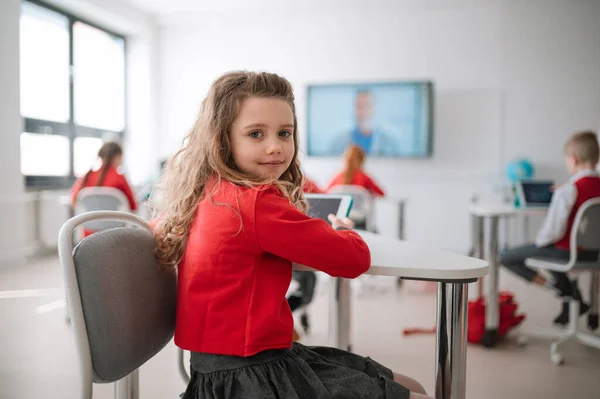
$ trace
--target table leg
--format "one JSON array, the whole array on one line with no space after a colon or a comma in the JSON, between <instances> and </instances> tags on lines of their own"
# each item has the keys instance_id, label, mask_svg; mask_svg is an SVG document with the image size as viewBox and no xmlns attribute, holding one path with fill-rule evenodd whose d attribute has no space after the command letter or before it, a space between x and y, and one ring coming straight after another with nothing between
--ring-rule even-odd
<instances>
[{"instance_id":1,"label":"table leg","mask_svg":"<svg viewBox=\"0 0 600 399\"><path fill-rule=\"evenodd\" d=\"M342 278L333 278L330 293L330 306L329 329L329 346L351 351L350 335L351 331L351 291L350 280Z\"/></svg>"},{"instance_id":2,"label":"table leg","mask_svg":"<svg viewBox=\"0 0 600 399\"><path fill-rule=\"evenodd\" d=\"M472 244L473 256L480 259L484 259L484 253L483 249L484 245L484 221L483 217L472 215Z\"/></svg>"},{"instance_id":3,"label":"table leg","mask_svg":"<svg viewBox=\"0 0 600 399\"><path fill-rule=\"evenodd\" d=\"M114 389L114 395L115 399L139 399L139 370L134 370L133 372L119 380L115 382Z\"/></svg>"},{"instance_id":4,"label":"table leg","mask_svg":"<svg viewBox=\"0 0 600 399\"><path fill-rule=\"evenodd\" d=\"M400 240L404 240L404 232L405 210L405 205L403 201L399 201L398 204L399 217L398 226L398 239ZM397 282L396 280L397 288L401 286L403 281L401 277L397 277Z\"/></svg>"},{"instance_id":5,"label":"table leg","mask_svg":"<svg viewBox=\"0 0 600 399\"><path fill-rule=\"evenodd\" d=\"M439 282L438 286L437 301L437 331L435 373L435 399L465 399L466 395L467 326L468 298L468 283L447 283Z\"/></svg>"},{"instance_id":6,"label":"table leg","mask_svg":"<svg viewBox=\"0 0 600 399\"><path fill-rule=\"evenodd\" d=\"M471 222L471 232L472 246L471 253L468 255L484 260L484 221L483 217L479 216L473 214ZM477 294L478 298L483 298L484 296L483 288L484 282L483 278L479 278L478 283Z\"/></svg>"},{"instance_id":7,"label":"table leg","mask_svg":"<svg viewBox=\"0 0 600 399\"><path fill-rule=\"evenodd\" d=\"M489 219L489 236L487 242L488 249L487 252L488 262L490 266L490 270L487 290L486 311L486 317L485 324L486 330L481 343L486 347L492 347L496 345L499 320L499 311L498 294L499 276L498 249L498 228L499 216L491 216Z\"/></svg>"},{"instance_id":8,"label":"table leg","mask_svg":"<svg viewBox=\"0 0 600 399\"><path fill-rule=\"evenodd\" d=\"M398 239L400 240L404 240L404 232L405 212L405 205L403 201L399 201L398 205L399 207L399 212L398 233Z\"/></svg>"}]
</instances>

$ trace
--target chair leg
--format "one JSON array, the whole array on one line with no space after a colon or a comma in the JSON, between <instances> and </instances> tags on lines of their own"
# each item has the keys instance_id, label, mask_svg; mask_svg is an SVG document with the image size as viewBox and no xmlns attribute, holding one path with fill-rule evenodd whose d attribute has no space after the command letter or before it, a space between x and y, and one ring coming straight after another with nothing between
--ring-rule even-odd
<instances>
[{"instance_id":1,"label":"chair leg","mask_svg":"<svg viewBox=\"0 0 600 399\"><path fill-rule=\"evenodd\" d=\"M306 309L306 305L302 307L302 313L300 319L301 324L306 335L307 334L308 334L310 330L310 324L307 310Z\"/></svg>"},{"instance_id":2,"label":"chair leg","mask_svg":"<svg viewBox=\"0 0 600 399\"><path fill-rule=\"evenodd\" d=\"M597 270L593 270L591 274L590 293L590 309L587 318L587 322L588 328L592 331L596 330L599 325L599 314L600 280L600 274Z\"/></svg>"},{"instance_id":3,"label":"chair leg","mask_svg":"<svg viewBox=\"0 0 600 399\"><path fill-rule=\"evenodd\" d=\"M119 380L115 382L114 389L114 395L115 399L139 399L139 370L134 370L133 372Z\"/></svg>"},{"instance_id":4,"label":"chair leg","mask_svg":"<svg viewBox=\"0 0 600 399\"><path fill-rule=\"evenodd\" d=\"M189 372L188 371L188 367L190 367L186 364L184 354L185 356L184 350L180 348L177 348L178 352L178 364L180 375L186 385L188 384L191 378L191 376Z\"/></svg>"},{"instance_id":5,"label":"chair leg","mask_svg":"<svg viewBox=\"0 0 600 399\"><path fill-rule=\"evenodd\" d=\"M578 299L570 298L569 303L569 323L566 331L561 331L546 329L538 329L530 331L522 331L523 335L545 339L550 339L554 340L550 347L550 357L553 364L558 365L562 365L564 362L564 358L561 352L561 347L571 340L576 339L584 340L588 338L585 337L581 338L577 328L579 316L579 310L580 304Z\"/></svg>"},{"instance_id":6,"label":"chair leg","mask_svg":"<svg viewBox=\"0 0 600 399\"><path fill-rule=\"evenodd\" d=\"M588 333L582 332L577 332L576 337L582 344L599 349L600 349L600 337L596 335Z\"/></svg>"},{"instance_id":7,"label":"chair leg","mask_svg":"<svg viewBox=\"0 0 600 399\"><path fill-rule=\"evenodd\" d=\"M571 298L569 302L569 323L565 334L555 341L558 346L560 346L574 337L577 333L577 327L580 304L578 299Z\"/></svg>"},{"instance_id":8,"label":"chair leg","mask_svg":"<svg viewBox=\"0 0 600 399\"><path fill-rule=\"evenodd\" d=\"M565 362L560 349L567 342L576 338L578 334L577 324L578 324L580 305L579 299L572 297L569 302L569 324L566 333L559 338L559 339L552 343L550 351L551 361L557 365L561 365ZM573 283L575 289L576 282Z\"/></svg>"}]
</instances>

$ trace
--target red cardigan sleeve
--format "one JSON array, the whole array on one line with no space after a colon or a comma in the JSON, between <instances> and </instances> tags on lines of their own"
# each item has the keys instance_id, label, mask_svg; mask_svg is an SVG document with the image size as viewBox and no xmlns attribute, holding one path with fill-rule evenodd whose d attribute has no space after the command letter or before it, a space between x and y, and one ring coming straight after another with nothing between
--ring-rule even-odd
<instances>
[{"instance_id":1,"label":"red cardigan sleeve","mask_svg":"<svg viewBox=\"0 0 600 399\"><path fill-rule=\"evenodd\" d=\"M265 251L290 261L320 270L335 277L355 278L367 271L370 266L370 252L366 243L356 232L349 230L336 231L325 221L307 216L297 209L275 189L267 189L258 193L255 206L255 219L256 233L259 247Z\"/></svg>"},{"instance_id":2,"label":"red cardigan sleeve","mask_svg":"<svg viewBox=\"0 0 600 399\"><path fill-rule=\"evenodd\" d=\"M368 184L368 185L367 189L373 193L378 196L384 196L385 194L383 190L373 181L370 177L366 176Z\"/></svg>"},{"instance_id":3,"label":"red cardigan sleeve","mask_svg":"<svg viewBox=\"0 0 600 399\"><path fill-rule=\"evenodd\" d=\"M127 197L129 202L131 211L135 211L137 208L137 204L135 198L131 189L124 175L118 174L119 178L119 189L124 192L124 193Z\"/></svg>"}]
</instances>

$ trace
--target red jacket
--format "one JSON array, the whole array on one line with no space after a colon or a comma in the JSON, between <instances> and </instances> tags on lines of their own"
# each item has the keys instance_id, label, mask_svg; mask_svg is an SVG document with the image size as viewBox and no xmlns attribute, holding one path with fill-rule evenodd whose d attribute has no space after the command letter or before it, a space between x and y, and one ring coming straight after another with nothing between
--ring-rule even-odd
<instances>
[{"instance_id":1,"label":"red jacket","mask_svg":"<svg viewBox=\"0 0 600 399\"><path fill-rule=\"evenodd\" d=\"M369 191L376 196L384 196L385 194L383 190L366 174L360 170L355 171L349 184L361 186L365 188ZM344 177L343 173L338 173L332 180L326 190L329 191L333 186L345 184L344 182Z\"/></svg>"},{"instance_id":2,"label":"red jacket","mask_svg":"<svg viewBox=\"0 0 600 399\"><path fill-rule=\"evenodd\" d=\"M562 249L569 250L570 248L570 237L573 225L577 212L583 203L590 199L600 197L600 178L593 176L581 177L573 183L576 187L577 191L577 197L569 216L567 227L565 234L559 241L555 243L555 247Z\"/></svg>"},{"instance_id":3,"label":"red jacket","mask_svg":"<svg viewBox=\"0 0 600 399\"><path fill-rule=\"evenodd\" d=\"M298 210L275 188L267 185L254 188L243 188L223 180L215 190L207 186L207 193L214 192L212 199L208 197L199 202L195 217L191 225L184 255L178 269L178 303L175 336L175 343L184 350L227 355L250 356L265 350L291 347L293 326L292 314L285 295L291 281L292 262L309 266L334 276L354 278L367 271L370 265L370 253L366 244L358 234L350 230L336 231L323 220L311 218Z\"/></svg>"},{"instance_id":4,"label":"red jacket","mask_svg":"<svg viewBox=\"0 0 600 399\"><path fill-rule=\"evenodd\" d=\"M111 166L107 170L101 186L106 187L113 187L119 189L127 196L131 210L135 212L137 205L133 193L124 175L118 173L117 169ZM90 172L88 180L86 183L86 187L92 187L96 186L102 169ZM75 183L72 189L71 198L72 203L74 203L77 195L83 187L81 187L83 178L79 178Z\"/></svg>"},{"instance_id":5,"label":"red jacket","mask_svg":"<svg viewBox=\"0 0 600 399\"><path fill-rule=\"evenodd\" d=\"M323 193L323 189L322 191L315 182L305 176L304 179L304 183L302 188L304 193L313 193L318 194Z\"/></svg>"}]
</instances>

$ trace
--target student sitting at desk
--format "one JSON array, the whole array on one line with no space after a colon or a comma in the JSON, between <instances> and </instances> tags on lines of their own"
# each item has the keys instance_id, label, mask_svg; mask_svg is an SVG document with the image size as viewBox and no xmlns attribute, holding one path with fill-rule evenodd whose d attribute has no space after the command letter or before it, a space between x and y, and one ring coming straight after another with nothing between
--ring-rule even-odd
<instances>
[{"instance_id":1,"label":"student sitting at desk","mask_svg":"<svg viewBox=\"0 0 600 399\"><path fill-rule=\"evenodd\" d=\"M72 189L71 198L72 205L74 205L78 194L80 190L86 187L97 186L117 188L123 192L128 199L131 211L135 211L137 207L136 201L132 191L124 175L120 174L118 170L122 163L122 156L123 152L121 146L115 142L106 142L100 149L98 153L99 163L99 167L90 169L84 176L76 181ZM91 231L84 231L84 236L91 234Z\"/></svg>"},{"instance_id":2,"label":"student sitting at desk","mask_svg":"<svg viewBox=\"0 0 600 399\"><path fill-rule=\"evenodd\" d=\"M423 399L424 390L416 381L398 375L371 359L333 348L308 347L292 342L293 320L285 295L291 281L293 262L321 270L333 276L355 278L370 268L369 248L348 220L332 219L333 227L347 227L337 231L325 221L305 215L306 204L301 188L303 179L298 160L298 136L293 91L289 82L274 73L228 72L214 82L202 104L198 118L184 141L184 145L169 163L162 181L162 195L155 213L161 216L155 228L157 259L167 268L178 272L178 293L175 344L191 353L191 378L183 399L225 399L280 398L315 399L374 398Z\"/></svg>"},{"instance_id":3,"label":"student sitting at desk","mask_svg":"<svg viewBox=\"0 0 600 399\"><path fill-rule=\"evenodd\" d=\"M351 145L346 150L344 156L344 169L333 178L326 190L329 191L333 186L340 185L356 185L364 187L374 196L384 196L384 191L362 170L365 160L365 153L361 148L355 145Z\"/></svg>"},{"instance_id":4,"label":"student sitting at desk","mask_svg":"<svg viewBox=\"0 0 600 399\"><path fill-rule=\"evenodd\" d=\"M600 197L600 178L596 169L599 159L599 145L596 134L592 132L581 132L573 135L565 145L565 159L567 168L572 177L564 184L556 189L553 195L547 216L534 244L524 246L508 250L500 255L500 263L516 274L537 285L555 289L563 299L562 310L559 315L555 318L554 323L564 325L568 324L569 318L569 296L580 300L580 311L583 315L590 307L582 301L578 288L573 292L572 284L566 273L551 271L554 281L550 281L525 265L525 259L531 257L547 257L568 260L570 256L570 235L575 216L580 206L586 201L593 198ZM578 259L585 261L592 261L598 259L598 251L578 251Z\"/></svg>"}]
</instances>

